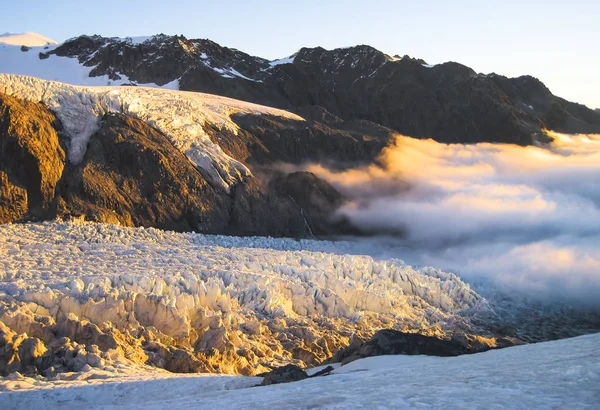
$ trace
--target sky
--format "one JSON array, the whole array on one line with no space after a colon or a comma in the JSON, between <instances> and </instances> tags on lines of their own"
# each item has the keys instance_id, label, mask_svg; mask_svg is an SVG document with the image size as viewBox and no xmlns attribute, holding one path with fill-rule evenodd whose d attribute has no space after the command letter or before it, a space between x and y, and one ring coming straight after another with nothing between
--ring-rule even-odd
<instances>
[{"instance_id":1,"label":"sky","mask_svg":"<svg viewBox=\"0 0 600 410\"><path fill-rule=\"evenodd\" d=\"M157 34L182 34L189 38L208 38L222 45L239 49L250 54L272 59L288 56L302 47L320 46L329 49L360 44L368 44L391 55L399 54L422 58L431 64L453 61L462 63L481 73L494 72L511 77L527 74L535 76L545 83L553 93L569 100L585 104L592 108L600 108L600 26L600 0L493 1L437 0L433 1L371 0L306 0L299 2L266 0L260 1L214 1L106 0L99 2L64 0L23 0L4 3L0 17L0 32L35 32L60 42L81 34L97 34L122 37Z\"/></svg>"}]
</instances>

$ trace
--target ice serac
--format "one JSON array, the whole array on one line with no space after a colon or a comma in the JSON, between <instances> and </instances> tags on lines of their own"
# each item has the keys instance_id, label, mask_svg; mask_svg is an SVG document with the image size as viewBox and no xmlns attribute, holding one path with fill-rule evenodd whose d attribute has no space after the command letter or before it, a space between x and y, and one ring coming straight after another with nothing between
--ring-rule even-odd
<instances>
[{"instance_id":1,"label":"ice serac","mask_svg":"<svg viewBox=\"0 0 600 410\"><path fill-rule=\"evenodd\" d=\"M491 313L487 302L456 276L431 268L415 269L397 260L378 261L366 256L337 255L293 249L298 243L284 239L218 237L86 223L45 223L0 226L0 319L11 333L7 354L18 348L17 338L22 335L39 339L48 350L46 361L37 362L36 371L45 372L44 364L61 371L91 363L54 363L55 355L78 350L85 354L97 354L104 360L103 367L120 363L143 365L148 364L178 372L199 371L252 374L283 364L316 365L355 340L368 338L376 329L389 328L443 337L479 330L470 321L477 315Z\"/></svg>"},{"instance_id":2,"label":"ice serac","mask_svg":"<svg viewBox=\"0 0 600 410\"><path fill-rule=\"evenodd\" d=\"M226 188L241 181L251 174L246 166L223 152L220 146L212 141L204 128L225 129L235 134L239 127L230 119L233 114L250 114L279 116L301 121L302 118L288 112L258 105L207 94L180 92L170 90L135 87L79 87L32 77L0 74L0 82L4 93L29 101L42 102L57 114L71 140L68 153L70 161L76 164L82 160L90 137L99 130L101 118L107 113L114 112L128 114L145 122L163 132L177 148L187 156L191 161L208 174L212 181Z\"/></svg>"}]
</instances>

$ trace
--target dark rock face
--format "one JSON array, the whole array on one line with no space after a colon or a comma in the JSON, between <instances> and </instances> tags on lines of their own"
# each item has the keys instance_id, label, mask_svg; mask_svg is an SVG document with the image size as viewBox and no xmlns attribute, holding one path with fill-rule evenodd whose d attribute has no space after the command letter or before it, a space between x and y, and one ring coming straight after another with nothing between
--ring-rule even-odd
<instances>
[{"instance_id":1,"label":"dark rock face","mask_svg":"<svg viewBox=\"0 0 600 410\"><path fill-rule=\"evenodd\" d=\"M380 154L383 148L393 141L393 131L372 122L361 120L344 121L320 107L308 106L297 109L296 112L306 120L302 122L271 116L237 115L232 118L245 133L249 141L254 138L256 142L246 144L248 151L244 158L235 158L244 161L251 165L263 165L278 162L297 164L312 162L326 164L334 168L354 167L373 163ZM220 142L227 153L229 146L228 141L221 138Z\"/></svg>"},{"instance_id":2,"label":"dark rock face","mask_svg":"<svg viewBox=\"0 0 600 410\"><path fill-rule=\"evenodd\" d=\"M242 235L266 235L299 237L312 236L311 221L316 227L319 234L330 233L328 218L342 202L342 196L325 182L312 177L312 185L318 184L320 191L298 204L290 193L281 187L293 187L293 182L269 186L254 178L249 178L242 184L238 184L229 194L219 187L210 185L199 170L159 132L142 122L123 115L108 115L97 135L92 137L83 161L71 171L61 192L65 204L62 212L66 215L85 215L86 219L102 222L117 222L126 226L150 226L169 230Z\"/></svg>"},{"instance_id":3,"label":"dark rock face","mask_svg":"<svg viewBox=\"0 0 600 410\"><path fill-rule=\"evenodd\" d=\"M60 143L58 134L55 129L58 125L53 114L42 104L22 101L0 93L0 223L18 221L24 218L37 219L48 217L51 210L57 184L61 178L65 164L65 153Z\"/></svg>"},{"instance_id":4,"label":"dark rock face","mask_svg":"<svg viewBox=\"0 0 600 410\"><path fill-rule=\"evenodd\" d=\"M193 164L160 133L139 120L121 115L108 115L96 135L92 137L82 163L73 169L61 192L67 207L63 212L76 215L81 214L92 220L107 222L118 222L126 226L151 226L163 229L182 231L221 232L227 224L229 203L224 192L210 185Z\"/></svg>"},{"instance_id":5,"label":"dark rock face","mask_svg":"<svg viewBox=\"0 0 600 410\"><path fill-rule=\"evenodd\" d=\"M231 209L231 221L226 233L234 235L246 235L300 237L310 236L302 217L301 211L288 197L282 197L271 191L260 181L253 179L249 179L243 184L236 186L233 195Z\"/></svg>"},{"instance_id":6,"label":"dark rock face","mask_svg":"<svg viewBox=\"0 0 600 410\"><path fill-rule=\"evenodd\" d=\"M390 329L378 331L371 340L363 343L352 344L348 347L337 352L328 362L333 363L342 362L340 363L345 364L361 358L384 355L427 355L447 357L448 356L456 356L485 350L490 348L483 346L471 346L466 343L462 343L457 340L443 340L433 337L425 336L418 334L406 333Z\"/></svg>"},{"instance_id":7,"label":"dark rock face","mask_svg":"<svg viewBox=\"0 0 600 410\"><path fill-rule=\"evenodd\" d=\"M260 385L263 386L274 384L287 383L306 379L308 376L306 372L299 367L295 365L290 364L282 367L276 368L266 375Z\"/></svg>"},{"instance_id":8,"label":"dark rock face","mask_svg":"<svg viewBox=\"0 0 600 410\"><path fill-rule=\"evenodd\" d=\"M427 67L424 61L407 57L391 57L371 47L363 45L345 49L301 48L288 63L270 64L267 60L221 46L209 40L189 40L182 36L159 35L139 44L120 39L84 36L69 41L50 52L57 55L76 57L86 66L94 66L91 76L106 75L115 80L123 74L140 83L152 82L161 85L177 79L182 90L207 92L292 110L307 106L319 106L345 120L370 120L408 136L453 143L500 142L528 145L543 137L543 128L570 133L600 133L600 116L598 112L555 96L537 79L527 76L511 79L494 74L480 75L464 65L452 62Z\"/></svg>"},{"instance_id":9,"label":"dark rock face","mask_svg":"<svg viewBox=\"0 0 600 410\"><path fill-rule=\"evenodd\" d=\"M294 173L275 175L270 182L270 186L280 197L289 198L300 211L302 218L305 222L305 227L309 232L310 236L323 236L336 234L349 234L356 233L346 220L335 220L331 218L334 213L344 202L344 197L328 183L309 172L292 172Z\"/></svg>"}]
</instances>

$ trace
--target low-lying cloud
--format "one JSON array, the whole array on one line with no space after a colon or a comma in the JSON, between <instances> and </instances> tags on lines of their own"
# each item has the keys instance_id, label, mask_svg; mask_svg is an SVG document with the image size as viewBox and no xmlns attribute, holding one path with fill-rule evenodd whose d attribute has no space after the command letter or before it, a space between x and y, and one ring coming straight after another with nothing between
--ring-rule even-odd
<instances>
[{"instance_id":1,"label":"low-lying cloud","mask_svg":"<svg viewBox=\"0 0 600 410\"><path fill-rule=\"evenodd\" d=\"M412 251L402 256L410 263L424 264L459 271L464 278L490 278L509 287L514 287L542 297L558 297L600 305L600 135L567 135L548 132L555 140L548 146L521 146L483 143L474 145L446 144L397 136L395 143L383 152L378 165L341 172L334 172L315 164L306 168L327 180L352 200L338 211L362 229L375 234L389 234L402 238L401 243Z\"/></svg>"}]
</instances>

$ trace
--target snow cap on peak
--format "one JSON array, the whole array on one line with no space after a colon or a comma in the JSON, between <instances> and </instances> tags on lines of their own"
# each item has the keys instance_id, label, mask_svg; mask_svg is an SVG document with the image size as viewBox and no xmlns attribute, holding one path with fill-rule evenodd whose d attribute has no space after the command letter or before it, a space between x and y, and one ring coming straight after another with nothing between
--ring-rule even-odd
<instances>
[{"instance_id":1,"label":"snow cap on peak","mask_svg":"<svg viewBox=\"0 0 600 410\"><path fill-rule=\"evenodd\" d=\"M0 34L0 43L17 46L27 46L31 47L38 46L44 46L50 44L59 44L53 40L36 33L29 32L23 33L8 33Z\"/></svg>"}]
</instances>

